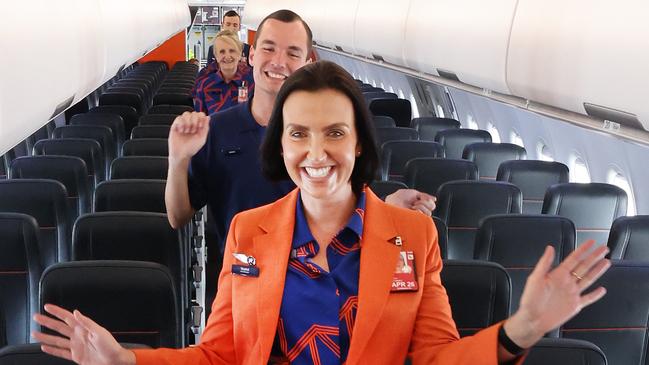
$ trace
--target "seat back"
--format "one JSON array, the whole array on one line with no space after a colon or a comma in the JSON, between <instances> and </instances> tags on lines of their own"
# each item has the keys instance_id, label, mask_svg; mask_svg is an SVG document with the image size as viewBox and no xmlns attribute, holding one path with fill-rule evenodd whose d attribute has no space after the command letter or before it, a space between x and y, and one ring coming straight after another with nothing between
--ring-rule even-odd
<instances>
[{"instance_id":1,"label":"seat back","mask_svg":"<svg viewBox=\"0 0 649 365\"><path fill-rule=\"evenodd\" d=\"M173 114L148 114L140 117L139 120L139 125L145 126L148 125L166 125L171 126L173 122L177 117L179 115Z\"/></svg>"},{"instance_id":2,"label":"seat back","mask_svg":"<svg viewBox=\"0 0 649 365\"><path fill-rule=\"evenodd\" d=\"M115 144L111 129L109 127L96 125L68 125L57 127L53 133L53 138L57 139L60 138L66 139L71 138L85 138L92 139L98 142L102 149L104 157L104 165L106 169L105 176L108 176L108 169L113 159L117 157L118 153L117 145Z\"/></svg>"},{"instance_id":3,"label":"seat back","mask_svg":"<svg viewBox=\"0 0 649 365\"><path fill-rule=\"evenodd\" d=\"M4 336L5 344L21 344L30 342L30 329L36 329L31 319L37 308L38 283L42 270L39 260L38 237L38 224L34 218L25 214L9 213L0 213L0 252L3 252L0 256L0 311L4 316L2 332L0 336Z\"/></svg>"},{"instance_id":4,"label":"seat back","mask_svg":"<svg viewBox=\"0 0 649 365\"><path fill-rule=\"evenodd\" d=\"M132 128L136 125L138 120L139 114L137 109L131 106L125 105L101 105L90 109L88 112L91 113L117 114L121 116L125 126L124 135L130 135Z\"/></svg>"},{"instance_id":5,"label":"seat back","mask_svg":"<svg viewBox=\"0 0 649 365\"><path fill-rule=\"evenodd\" d=\"M131 135L131 139L144 138L168 138L170 131L170 126L164 125L140 125L133 128Z\"/></svg>"},{"instance_id":6,"label":"seat back","mask_svg":"<svg viewBox=\"0 0 649 365\"><path fill-rule=\"evenodd\" d=\"M0 349L0 365L74 365L75 363L67 360L44 353L41 349L39 344L23 344L19 345L8 346Z\"/></svg>"},{"instance_id":7,"label":"seat back","mask_svg":"<svg viewBox=\"0 0 649 365\"><path fill-rule=\"evenodd\" d=\"M480 261L445 260L441 274L441 280L447 292L454 320L461 337L468 336L509 317L510 311L510 290L511 286L510 279L505 269L495 263Z\"/></svg>"},{"instance_id":8,"label":"seat back","mask_svg":"<svg viewBox=\"0 0 649 365\"><path fill-rule=\"evenodd\" d=\"M411 127L417 130L419 134L419 138L422 140L427 140L434 141L437 133L442 130L451 129L458 129L461 127L461 123L455 119L449 118L427 117L419 117L417 118L413 118L411 123Z\"/></svg>"},{"instance_id":9,"label":"seat back","mask_svg":"<svg viewBox=\"0 0 649 365\"><path fill-rule=\"evenodd\" d=\"M123 146L122 153L123 156L168 156L168 140L164 138L141 138L139 139L132 139L125 142Z\"/></svg>"},{"instance_id":10,"label":"seat back","mask_svg":"<svg viewBox=\"0 0 649 365\"><path fill-rule=\"evenodd\" d=\"M165 266L170 270L179 293L179 303L182 309L187 297L187 275L186 255L180 231L175 230L170 226L166 214L145 212L102 212L83 215L77 220L74 226L72 238L72 260L76 261L87 260L126 260L154 262Z\"/></svg>"},{"instance_id":11,"label":"seat back","mask_svg":"<svg viewBox=\"0 0 649 365\"><path fill-rule=\"evenodd\" d=\"M372 117L374 125L377 128L392 128L396 127L396 125L395 120L388 116L374 116Z\"/></svg>"},{"instance_id":12,"label":"seat back","mask_svg":"<svg viewBox=\"0 0 649 365\"><path fill-rule=\"evenodd\" d=\"M380 91L369 91L367 92L363 92L363 95L367 104L369 105L373 100L380 99L398 99L398 95L394 93L390 92Z\"/></svg>"},{"instance_id":13,"label":"seat back","mask_svg":"<svg viewBox=\"0 0 649 365\"><path fill-rule=\"evenodd\" d=\"M111 129L117 148L120 148L125 139L125 130L124 121L119 114L101 113L86 113L84 114L78 114L73 116L70 121L70 125L96 125L105 126Z\"/></svg>"},{"instance_id":14,"label":"seat back","mask_svg":"<svg viewBox=\"0 0 649 365\"><path fill-rule=\"evenodd\" d=\"M444 152L443 147L439 143L428 141L388 141L383 144L381 149L383 169L383 180L403 180L403 176L405 172L405 167L408 162L415 158L444 158Z\"/></svg>"},{"instance_id":15,"label":"seat back","mask_svg":"<svg viewBox=\"0 0 649 365\"><path fill-rule=\"evenodd\" d=\"M392 117L395 121L398 127L409 127L412 119L412 110L410 101L406 99L398 99L383 98L372 100L369 104L369 109L373 115L383 115Z\"/></svg>"},{"instance_id":16,"label":"seat back","mask_svg":"<svg viewBox=\"0 0 649 365\"><path fill-rule=\"evenodd\" d=\"M453 259L472 259L474 255L475 237L481 220L490 215L498 214L521 213L521 193L517 187L509 183L478 181L452 181L444 184L439 188L437 196L437 207L434 214L445 222L448 228L448 258Z\"/></svg>"},{"instance_id":17,"label":"seat back","mask_svg":"<svg viewBox=\"0 0 649 365\"><path fill-rule=\"evenodd\" d=\"M132 107L136 110L138 114L142 114L143 108L143 100L141 95L135 92L119 91L114 91L108 90L102 94L99 98L99 106L120 106L124 105Z\"/></svg>"},{"instance_id":18,"label":"seat back","mask_svg":"<svg viewBox=\"0 0 649 365\"><path fill-rule=\"evenodd\" d=\"M569 168L564 164L559 162L555 162L535 160L509 160L501 163L498 169L496 180L500 181L504 181L512 183L519 187L523 195L523 212L530 214L539 214L542 210L543 200L546 190L552 185L562 183L567 183L569 178Z\"/></svg>"},{"instance_id":19,"label":"seat back","mask_svg":"<svg viewBox=\"0 0 649 365\"><path fill-rule=\"evenodd\" d=\"M407 189L408 187L407 185L401 182L393 181L375 181L370 184L370 188L377 196L383 200L389 195L395 192L400 189Z\"/></svg>"},{"instance_id":20,"label":"seat back","mask_svg":"<svg viewBox=\"0 0 649 365\"><path fill-rule=\"evenodd\" d=\"M69 256L70 221L68 214L66 188L59 182L54 180L38 179L16 179L0 181L0 211L26 214L35 218L38 224L39 230L38 250L42 268L57 262L68 260Z\"/></svg>"},{"instance_id":21,"label":"seat back","mask_svg":"<svg viewBox=\"0 0 649 365\"><path fill-rule=\"evenodd\" d=\"M158 92L153 99L153 105L180 105L193 106L193 100L190 94L186 93L172 92Z\"/></svg>"},{"instance_id":22,"label":"seat back","mask_svg":"<svg viewBox=\"0 0 649 365\"><path fill-rule=\"evenodd\" d=\"M483 142L491 142L491 135L486 130L459 129L448 129L437 132L434 140L440 143L444 146L446 158L455 159L461 159L465 146L472 143Z\"/></svg>"},{"instance_id":23,"label":"seat back","mask_svg":"<svg viewBox=\"0 0 649 365\"><path fill-rule=\"evenodd\" d=\"M167 114L180 115L185 112L192 112L194 111L193 107L184 105L178 105L158 104L160 105L155 105L149 108L148 114Z\"/></svg>"},{"instance_id":24,"label":"seat back","mask_svg":"<svg viewBox=\"0 0 649 365\"><path fill-rule=\"evenodd\" d=\"M478 180L478 170L476 164L470 161L463 160L432 158L417 158L411 160L406 164L405 171L405 181L408 186L414 189L436 196L440 186L446 182L458 180Z\"/></svg>"},{"instance_id":25,"label":"seat back","mask_svg":"<svg viewBox=\"0 0 649 365\"><path fill-rule=\"evenodd\" d=\"M111 180L118 179L159 179L164 180L167 178L168 162L168 158L157 156L126 156L115 159L111 165L110 178Z\"/></svg>"},{"instance_id":26,"label":"seat back","mask_svg":"<svg viewBox=\"0 0 649 365\"><path fill-rule=\"evenodd\" d=\"M577 183L565 183L551 186L547 191L545 195L542 212L546 214L560 215L571 219L575 225L577 234L576 240L577 246L589 239L594 239L597 245L606 245L611 225L615 219L626 214L627 204L627 197L624 190L614 185L602 183L581 184Z\"/></svg>"},{"instance_id":27,"label":"seat back","mask_svg":"<svg viewBox=\"0 0 649 365\"><path fill-rule=\"evenodd\" d=\"M393 128L376 128L377 136L377 141L380 147L384 143L389 141L402 140L418 140L418 135L417 131L411 128L399 127L395 127Z\"/></svg>"},{"instance_id":28,"label":"seat back","mask_svg":"<svg viewBox=\"0 0 649 365\"><path fill-rule=\"evenodd\" d=\"M91 190L98 183L105 180L105 171L104 164L105 160L101 146L97 141L90 139L56 139L52 140L40 140L34 146L34 155L47 155L70 156L81 158L84 162L86 166L88 174L88 180Z\"/></svg>"},{"instance_id":29,"label":"seat back","mask_svg":"<svg viewBox=\"0 0 649 365\"><path fill-rule=\"evenodd\" d=\"M93 212L112 211L136 211L166 213L166 208L164 198L164 194L166 182L162 180L128 179L123 180L113 180L100 183L95 190L93 205Z\"/></svg>"},{"instance_id":30,"label":"seat back","mask_svg":"<svg viewBox=\"0 0 649 365\"><path fill-rule=\"evenodd\" d=\"M604 275L593 284L591 288L602 286L607 289L606 295L598 301L582 309L580 313L560 328L561 337L585 340L597 345L604 353L610 364L639 365L649 365L649 359L647 355L647 340L649 336L649 266L646 262L612 261L612 265Z\"/></svg>"},{"instance_id":31,"label":"seat back","mask_svg":"<svg viewBox=\"0 0 649 365\"><path fill-rule=\"evenodd\" d=\"M561 338L543 338L532 347L528 353L524 362L525 365L545 365L549 364L556 365L608 365L606 357L600 348L590 342L580 340Z\"/></svg>"},{"instance_id":32,"label":"seat back","mask_svg":"<svg viewBox=\"0 0 649 365\"><path fill-rule=\"evenodd\" d=\"M480 179L491 180L496 180L499 165L503 162L510 160L522 160L526 158L526 149L515 144L507 143L501 143L481 142L479 143L472 143L464 147L462 158L468 160L475 162L478 168Z\"/></svg>"},{"instance_id":33,"label":"seat back","mask_svg":"<svg viewBox=\"0 0 649 365\"><path fill-rule=\"evenodd\" d=\"M438 235L438 243L440 250L440 254L442 259L447 259L448 254L447 250L448 240L448 229L445 223L440 218L433 216L432 218L436 227Z\"/></svg>"},{"instance_id":34,"label":"seat back","mask_svg":"<svg viewBox=\"0 0 649 365\"><path fill-rule=\"evenodd\" d=\"M611 258L616 259L649 261L649 215L639 215L637 216L625 216L617 218L612 224L608 240L608 245L611 252Z\"/></svg>"},{"instance_id":35,"label":"seat back","mask_svg":"<svg viewBox=\"0 0 649 365\"><path fill-rule=\"evenodd\" d=\"M87 213L90 211L92 197L88 180L88 175L85 163L81 158L69 156L34 156L30 157L21 157L14 160L11 165L10 176L11 179L51 179L61 182L65 187L68 193L67 198L70 221L73 222L79 215Z\"/></svg>"},{"instance_id":36,"label":"seat back","mask_svg":"<svg viewBox=\"0 0 649 365\"><path fill-rule=\"evenodd\" d=\"M49 303L57 305L69 310L77 309L110 331L118 341L144 344L154 348L161 347L177 348L182 346L180 309L177 304L177 289L168 268L156 263L132 261L78 261L53 265L45 270L40 282L40 296L39 305L43 313L44 304Z\"/></svg>"},{"instance_id":37,"label":"seat back","mask_svg":"<svg viewBox=\"0 0 649 365\"><path fill-rule=\"evenodd\" d=\"M476 236L475 259L495 262L503 266L508 272L512 280L512 312L518 308L523 289L529 276L548 245L553 246L556 251L554 265L557 265L575 249L575 230L574 225L569 219L557 216L536 215L508 214L506 215L494 215L484 218Z\"/></svg>"}]
</instances>

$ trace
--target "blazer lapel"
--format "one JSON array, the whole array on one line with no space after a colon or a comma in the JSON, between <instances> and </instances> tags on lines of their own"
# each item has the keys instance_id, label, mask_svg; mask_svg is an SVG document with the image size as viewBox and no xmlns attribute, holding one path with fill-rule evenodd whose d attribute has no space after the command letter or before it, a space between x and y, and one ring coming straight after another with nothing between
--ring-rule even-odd
<instances>
[{"instance_id":1,"label":"blazer lapel","mask_svg":"<svg viewBox=\"0 0 649 365\"><path fill-rule=\"evenodd\" d=\"M391 216L385 212L382 201L373 194L370 189L366 189L366 208L363 235L361 242L361 256L359 280L358 308L349 351L347 359L347 364L356 364L361 363L361 355L380 319L390 293L395 265L400 249L391 241L398 235Z\"/></svg>"},{"instance_id":2,"label":"blazer lapel","mask_svg":"<svg viewBox=\"0 0 649 365\"><path fill-rule=\"evenodd\" d=\"M269 359L276 331L283 294L287 267L289 258L294 227L296 199L298 195L296 189L280 200L275 203L258 226L266 233L253 238L254 251L257 256L257 264L260 270L260 275L257 279L257 311L259 334L259 342L262 359Z\"/></svg>"}]
</instances>

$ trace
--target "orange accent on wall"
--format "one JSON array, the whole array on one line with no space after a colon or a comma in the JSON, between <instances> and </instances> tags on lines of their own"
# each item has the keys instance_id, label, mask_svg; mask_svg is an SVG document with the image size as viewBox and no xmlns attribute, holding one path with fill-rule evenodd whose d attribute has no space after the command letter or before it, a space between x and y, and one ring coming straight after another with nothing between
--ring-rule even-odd
<instances>
[{"instance_id":1,"label":"orange accent on wall","mask_svg":"<svg viewBox=\"0 0 649 365\"><path fill-rule=\"evenodd\" d=\"M185 31L182 31L173 36L158 47L139 60L138 63L142 63L150 61L165 61L170 70L177 61L186 61L186 40Z\"/></svg>"}]
</instances>

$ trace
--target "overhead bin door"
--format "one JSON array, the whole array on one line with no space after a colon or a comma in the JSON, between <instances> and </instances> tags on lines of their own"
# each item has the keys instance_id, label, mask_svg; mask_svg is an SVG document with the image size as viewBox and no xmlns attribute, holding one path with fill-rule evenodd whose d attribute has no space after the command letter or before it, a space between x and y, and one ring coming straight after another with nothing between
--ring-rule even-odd
<instances>
[{"instance_id":1,"label":"overhead bin door","mask_svg":"<svg viewBox=\"0 0 649 365\"><path fill-rule=\"evenodd\" d=\"M580 113L585 113L584 102L609 109L637 115L645 129L649 130L649 104L646 99L649 92L649 30L647 2L636 0L604 1L576 0L571 1L549 0L527 0L519 3L513 27L508 60L508 85L514 94L536 101Z\"/></svg>"},{"instance_id":2,"label":"overhead bin door","mask_svg":"<svg viewBox=\"0 0 649 365\"><path fill-rule=\"evenodd\" d=\"M395 1L389 0L360 0L356 14L356 21L354 25L354 47L355 53L371 58L375 56L379 57L388 62L398 65L404 65L403 52L403 48L408 10L410 4L410 0Z\"/></svg>"},{"instance_id":3,"label":"overhead bin door","mask_svg":"<svg viewBox=\"0 0 649 365\"><path fill-rule=\"evenodd\" d=\"M311 26L314 34L314 38L318 44L328 47L338 49L350 53L354 53L353 47L354 39L354 25L359 3L359 0L327 0L325 6L320 6L320 15Z\"/></svg>"},{"instance_id":4,"label":"overhead bin door","mask_svg":"<svg viewBox=\"0 0 649 365\"><path fill-rule=\"evenodd\" d=\"M462 82L504 93L509 93L506 81L506 58L512 20L516 9L517 0L486 1L482 0L411 0L409 12L407 18L404 43L404 56L407 66L431 74L438 75L438 70L453 74Z\"/></svg>"}]
</instances>

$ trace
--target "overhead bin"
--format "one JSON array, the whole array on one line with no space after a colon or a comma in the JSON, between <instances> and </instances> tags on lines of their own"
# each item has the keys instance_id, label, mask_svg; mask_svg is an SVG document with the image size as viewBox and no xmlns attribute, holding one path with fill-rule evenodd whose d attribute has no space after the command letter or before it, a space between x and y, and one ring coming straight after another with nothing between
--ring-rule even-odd
<instances>
[{"instance_id":1,"label":"overhead bin","mask_svg":"<svg viewBox=\"0 0 649 365\"><path fill-rule=\"evenodd\" d=\"M327 0L325 7L318 9L322 16L318 17L314 22L309 24L312 28L316 42L320 45L350 53L354 53L354 35L355 31L354 24L360 0Z\"/></svg>"},{"instance_id":2,"label":"overhead bin","mask_svg":"<svg viewBox=\"0 0 649 365\"><path fill-rule=\"evenodd\" d=\"M513 94L535 101L576 112L586 114L585 105L589 105L591 113L609 114L612 121L619 118L635 118L649 131L649 104L647 100L649 89L649 25L647 21L647 1L621 0L616 2L579 0L568 1L552 0L527 0L519 3L512 30L508 60L507 80Z\"/></svg>"},{"instance_id":3,"label":"overhead bin","mask_svg":"<svg viewBox=\"0 0 649 365\"><path fill-rule=\"evenodd\" d=\"M190 22L189 10L185 0L154 0L142 1L120 0L71 0L65 1L41 2L31 5L13 1L5 3L0 18L0 32L2 36L2 47L9 56L4 57L0 71L0 155L41 127L54 116L83 98L116 74L121 67L131 64L144 54L185 28ZM24 26L27 19L30 26Z\"/></svg>"},{"instance_id":4,"label":"overhead bin","mask_svg":"<svg viewBox=\"0 0 649 365\"><path fill-rule=\"evenodd\" d=\"M403 48L408 10L411 0L402 0L397 2L389 0L360 0L356 14L356 20L353 27L354 45L354 53L371 58L380 59L396 65L404 65ZM345 26L340 23L340 27Z\"/></svg>"},{"instance_id":5,"label":"overhead bin","mask_svg":"<svg viewBox=\"0 0 649 365\"><path fill-rule=\"evenodd\" d=\"M411 0L404 40L404 58L408 67L435 75L443 74L449 77L455 76L462 82L504 93L509 93L506 80L506 58L512 20L516 11L517 0L486 1L480 0Z\"/></svg>"}]
</instances>

